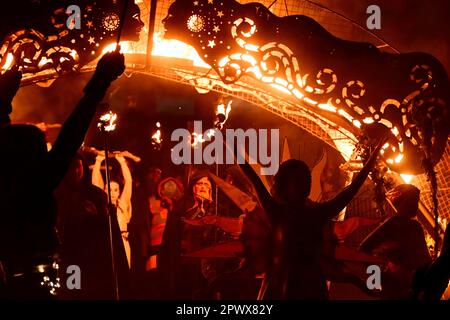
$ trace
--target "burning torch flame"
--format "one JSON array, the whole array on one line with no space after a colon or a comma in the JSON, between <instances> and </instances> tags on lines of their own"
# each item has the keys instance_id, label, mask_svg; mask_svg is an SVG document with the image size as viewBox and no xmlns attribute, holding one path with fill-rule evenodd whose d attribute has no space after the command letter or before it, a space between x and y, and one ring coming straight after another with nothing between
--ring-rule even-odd
<instances>
[{"instance_id":1,"label":"burning torch flame","mask_svg":"<svg viewBox=\"0 0 450 320\"><path fill-rule=\"evenodd\" d=\"M216 109L216 119L215 126L219 128L220 129L222 128L228 118L231 108L232 100L230 100L227 105L226 108L224 103L219 103Z\"/></svg>"},{"instance_id":2,"label":"burning torch flame","mask_svg":"<svg viewBox=\"0 0 450 320\"><path fill-rule=\"evenodd\" d=\"M115 123L117 119L117 114L112 112L113 111L108 111L110 112L103 114L99 119L100 121L97 126L106 132L114 131L116 128L116 123Z\"/></svg>"},{"instance_id":3,"label":"burning torch flame","mask_svg":"<svg viewBox=\"0 0 450 320\"><path fill-rule=\"evenodd\" d=\"M198 134L195 132L193 133L191 134L193 135L191 135L193 139L192 146L193 147L197 146L199 143L201 144L205 142L206 140L204 139L202 134Z\"/></svg>"},{"instance_id":4,"label":"burning torch flame","mask_svg":"<svg viewBox=\"0 0 450 320\"><path fill-rule=\"evenodd\" d=\"M204 135L202 134L198 134L195 132L194 131L191 135L193 142L191 143L192 147L194 147L207 141L204 137L204 136L208 137L208 141L212 140L211 139L215 134L217 129L210 129L206 131Z\"/></svg>"},{"instance_id":5,"label":"burning torch flame","mask_svg":"<svg viewBox=\"0 0 450 320\"><path fill-rule=\"evenodd\" d=\"M157 129L156 130L151 137L151 143L155 149L160 150L162 142L162 139L161 126L160 122L157 122L156 125Z\"/></svg>"}]
</instances>

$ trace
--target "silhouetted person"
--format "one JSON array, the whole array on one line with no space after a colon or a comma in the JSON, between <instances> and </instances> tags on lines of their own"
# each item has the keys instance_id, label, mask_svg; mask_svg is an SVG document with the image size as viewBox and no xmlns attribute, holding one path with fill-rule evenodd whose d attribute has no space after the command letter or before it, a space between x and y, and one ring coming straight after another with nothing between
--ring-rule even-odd
<instances>
[{"instance_id":1,"label":"silhouetted person","mask_svg":"<svg viewBox=\"0 0 450 320\"><path fill-rule=\"evenodd\" d=\"M401 184L393 189L387 194L387 198L390 200L396 211L395 215L388 219L378 227L370 234L366 238L361 244L360 249L365 252L375 254L386 260L387 262L382 274L382 299L405 299L411 297L411 293L412 277L416 270L426 265L431 261L426 242L423 230L420 224L415 218L418 212L418 206L420 198L420 190L414 186L409 184Z\"/></svg>"},{"instance_id":2,"label":"silhouetted person","mask_svg":"<svg viewBox=\"0 0 450 320\"><path fill-rule=\"evenodd\" d=\"M43 274L34 270L52 269L58 243L55 230L56 204L53 197L53 192L62 180L83 140L98 105L110 85L124 70L124 55L117 53L109 53L104 55L98 63L95 73L85 88L83 96L72 113L66 121L52 149L48 152L43 133L36 126L24 125L6 125L0 132L0 149L2 153L0 160L0 213L2 222L0 226L0 258L8 276L6 286L2 291L1 295L8 298L46 298L48 294L40 284ZM8 120L11 101L3 101L0 111L0 118ZM10 90L18 90L12 86ZM42 266L35 269L37 265Z\"/></svg>"},{"instance_id":3,"label":"silhouetted person","mask_svg":"<svg viewBox=\"0 0 450 320\"><path fill-rule=\"evenodd\" d=\"M192 299L194 292L206 286L206 281L201 272L201 268L199 259L191 259L189 264L181 257L185 254L193 252L206 247L213 242L214 231L212 227L203 225L200 221L204 216L213 214L213 194L211 181L208 177L207 172L203 172L191 178L190 186L188 189L187 195L176 203L171 205L174 209L169 212L162 240L160 257L158 263L160 272L164 277L165 287L169 290L165 293L169 299Z\"/></svg>"},{"instance_id":4,"label":"silhouetted person","mask_svg":"<svg viewBox=\"0 0 450 320\"><path fill-rule=\"evenodd\" d=\"M96 186L92 185L88 167L81 153L77 153L64 179L56 190L55 194L58 205L58 221L57 228L59 238L61 242L60 251L60 266L63 271L60 275L62 285L59 299L101 300L114 298L114 288L111 259L107 205L107 197L105 192ZM78 265L82 273L80 284L82 288L75 290L71 290L64 285L70 275L65 272L70 265ZM125 253L122 247L120 231L117 221L113 219L114 227L113 237L118 246L114 248L117 256L118 250L122 249L122 264L127 270ZM118 272L121 276L124 272Z\"/></svg>"},{"instance_id":5,"label":"silhouetted person","mask_svg":"<svg viewBox=\"0 0 450 320\"><path fill-rule=\"evenodd\" d=\"M282 163L275 177L271 195L248 163L242 164L241 167L254 186L260 202L270 221L273 242L269 254L270 260L263 287L264 293L259 296L265 299L328 299L328 293L325 276L320 263L324 236L323 232L325 224L347 206L363 184L375 161L382 144L381 142L375 150L369 160L350 185L334 198L324 203L315 203L308 199L311 187L311 176L310 169L303 161L292 159Z\"/></svg>"},{"instance_id":6,"label":"silhouetted person","mask_svg":"<svg viewBox=\"0 0 450 320\"><path fill-rule=\"evenodd\" d=\"M132 204L131 206L132 188L133 184L131 172L125 158L119 154L114 157L118 162L120 166L124 181L123 189L118 182L114 180L110 180L111 201L116 210L116 214L121 233L124 250L125 250L128 267L131 268L131 247L128 239L129 237L128 224L132 215ZM107 185L104 183L101 172L101 164L106 158L102 155L98 155L92 171L92 184L99 188L104 189L107 193Z\"/></svg>"},{"instance_id":7,"label":"silhouetted person","mask_svg":"<svg viewBox=\"0 0 450 320\"><path fill-rule=\"evenodd\" d=\"M17 92L19 88L22 76L21 72L16 69L12 69L10 70L6 70L4 74L0 75L0 128L8 125L11 123L9 115L12 111L12 101Z\"/></svg>"}]
</instances>

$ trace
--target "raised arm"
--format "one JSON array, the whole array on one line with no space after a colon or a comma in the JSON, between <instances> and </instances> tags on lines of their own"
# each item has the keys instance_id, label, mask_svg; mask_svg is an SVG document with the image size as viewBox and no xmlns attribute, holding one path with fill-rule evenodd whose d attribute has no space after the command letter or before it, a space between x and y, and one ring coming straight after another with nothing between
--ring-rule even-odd
<instances>
[{"instance_id":1,"label":"raised arm","mask_svg":"<svg viewBox=\"0 0 450 320\"><path fill-rule=\"evenodd\" d=\"M324 216L325 219L330 219L337 215L340 211L344 209L354 197L357 193L365 181L368 175L372 169L378 156L379 152L381 148L385 142L385 139L381 139L374 151L372 153L368 161L357 175L349 185L334 198L324 203L320 204L320 211Z\"/></svg>"},{"instance_id":2,"label":"raised arm","mask_svg":"<svg viewBox=\"0 0 450 320\"><path fill-rule=\"evenodd\" d=\"M266 212L266 213L270 212L273 205L273 200L269 192L257 174L253 169L249 163L246 160L243 164L239 164L239 166L243 172L252 184L254 188L260 204Z\"/></svg>"},{"instance_id":3,"label":"raised arm","mask_svg":"<svg viewBox=\"0 0 450 320\"><path fill-rule=\"evenodd\" d=\"M57 139L52 149L49 154L49 161L48 165L49 175L49 183L51 188L55 188L60 182L68 168L73 157L81 145L83 141L92 119L96 111L97 106L104 96L112 81L122 74L125 68L124 63L124 56L117 52L112 52L104 55L98 63L95 73L84 89L84 95L79 102L74 110L65 122Z\"/></svg>"},{"instance_id":4,"label":"raised arm","mask_svg":"<svg viewBox=\"0 0 450 320\"><path fill-rule=\"evenodd\" d=\"M104 183L103 178L101 174L101 165L105 157L101 155L97 155L95 164L94 165L92 173L92 184L102 190L104 190Z\"/></svg>"},{"instance_id":5,"label":"raised arm","mask_svg":"<svg viewBox=\"0 0 450 320\"><path fill-rule=\"evenodd\" d=\"M132 190L132 176L126 160L123 156L119 155L114 156L120 165L122 173L124 180L124 185L123 190L120 197L121 201L122 201L127 204L131 202Z\"/></svg>"}]
</instances>

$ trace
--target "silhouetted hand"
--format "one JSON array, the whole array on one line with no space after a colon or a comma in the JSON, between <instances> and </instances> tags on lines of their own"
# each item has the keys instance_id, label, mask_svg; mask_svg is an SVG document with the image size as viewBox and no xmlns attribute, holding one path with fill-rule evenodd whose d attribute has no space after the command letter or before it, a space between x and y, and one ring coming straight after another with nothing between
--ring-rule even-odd
<instances>
[{"instance_id":1,"label":"silhouetted hand","mask_svg":"<svg viewBox=\"0 0 450 320\"><path fill-rule=\"evenodd\" d=\"M0 75L0 115L9 115L12 111L11 107L11 103L19 88L22 76L22 73L16 69L10 69L12 70L7 70L4 74Z\"/></svg>"},{"instance_id":2,"label":"silhouetted hand","mask_svg":"<svg viewBox=\"0 0 450 320\"><path fill-rule=\"evenodd\" d=\"M124 59L124 55L118 52L110 52L103 55L99 61L96 68L95 74L107 79L107 80L112 81L116 79L124 72L125 68Z\"/></svg>"}]
</instances>

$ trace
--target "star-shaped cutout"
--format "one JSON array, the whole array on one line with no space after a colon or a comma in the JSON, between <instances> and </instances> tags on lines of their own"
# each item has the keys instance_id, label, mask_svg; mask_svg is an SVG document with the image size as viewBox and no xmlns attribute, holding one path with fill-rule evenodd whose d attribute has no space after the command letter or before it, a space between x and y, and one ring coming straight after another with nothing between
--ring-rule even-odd
<instances>
[{"instance_id":1,"label":"star-shaped cutout","mask_svg":"<svg viewBox=\"0 0 450 320\"><path fill-rule=\"evenodd\" d=\"M219 26L214 26L213 31L217 33L217 32L221 31L220 30Z\"/></svg>"},{"instance_id":2,"label":"star-shaped cutout","mask_svg":"<svg viewBox=\"0 0 450 320\"><path fill-rule=\"evenodd\" d=\"M94 37L91 36L88 40L89 43L91 44L95 43L95 41Z\"/></svg>"},{"instance_id":3,"label":"star-shaped cutout","mask_svg":"<svg viewBox=\"0 0 450 320\"><path fill-rule=\"evenodd\" d=\"M222 11L218 11L217 16L221 18L221 17L225 16L224 15Z\"/></svg>"},{"instance_id":4,"label":"star-shaped cutout","mask_svg":"<svg viewBox=\"0 0 450 320\"><path fill-rule=\"evenodd\" d=\"M88 21L86 24L87 27L89 28L93 27L93 22L92 21Z\"/></svg>"},{"instance_id":5,"label":"star-shaped cutout","mask_svg":"<svg viewBox=\"0 0 450 320\"><path fill-rule=\"evenodd\" d=\"M211 47L212 48L216 45L214 40L209 40L208 43L208 47Z\"/></svg>"},{"instance_id":6,"label":"star-shaped cutout","mask_svg":"<svg viewBox=\"0 0 450 320\"><path fill-rule=\"evenodd\" d=\"M213 0L208 0L208 4L213 4Z\"/></svg>"},{"instance_id":7,"label":"star-shaped cutout","mask_svg":"<svg viewBox=\"0 0 450 320\"><path fill-rule=\"evenodd\" d=\"M193 4L194 6L198 6L199 2L198 1L194 1Z\"/></svg>"}]
</instances>

